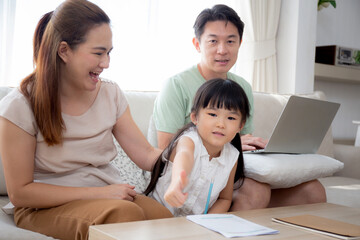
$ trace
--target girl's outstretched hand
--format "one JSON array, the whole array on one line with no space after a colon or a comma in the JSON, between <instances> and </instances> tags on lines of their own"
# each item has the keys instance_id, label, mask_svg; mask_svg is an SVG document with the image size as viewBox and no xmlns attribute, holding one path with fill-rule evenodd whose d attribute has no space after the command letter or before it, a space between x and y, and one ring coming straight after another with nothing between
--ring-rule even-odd
<instances>
[{"instance_id":1,"label":"girl's outstretched hand","mask_svg":"<svg viewBox=\"0 0 360 240\"><path fill-rule=\"evenodd\" d=\"M172 180L170 185L165 193L164 198L167 203L174 207L181 207L185 202L187 198L188 194L189 193L183 193L183 189L184 189L188 182L187 176L185 171L183 169L180 174L179 178Z\"/></svg>"}]
</instances>

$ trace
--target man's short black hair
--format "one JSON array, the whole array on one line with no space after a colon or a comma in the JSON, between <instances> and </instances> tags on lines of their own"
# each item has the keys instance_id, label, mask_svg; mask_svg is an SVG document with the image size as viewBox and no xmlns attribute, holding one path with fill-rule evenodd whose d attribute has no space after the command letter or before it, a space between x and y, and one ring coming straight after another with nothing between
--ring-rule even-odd
<instances>
[{"instance_id":1,"label":"man's short black hair","mask_svg":"<svg viewBox=\"0 0 360 240\"><path fill-rule=\"evenodd\" d=\"M200 42L200 38L204 31L204 28L207 22L220 21L225 21L226 23L230 22L234 24L238 30L238 31L240 39L241 42L244 28L244 24L236 12L231 8L227 6L222 4L217 4L219 5L214 5L211 9L209 8L203 10L198 16L193 27L195 32L195 36Z\"/></svg>"}]
</instances>

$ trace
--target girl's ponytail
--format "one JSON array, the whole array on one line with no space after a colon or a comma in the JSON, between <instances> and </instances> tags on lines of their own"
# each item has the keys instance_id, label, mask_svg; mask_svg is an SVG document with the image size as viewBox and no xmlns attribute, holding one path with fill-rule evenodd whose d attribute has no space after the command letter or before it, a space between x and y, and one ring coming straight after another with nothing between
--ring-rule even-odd
<instances>
[{"instance_id":1,"label":"girl's ponytail","mask_svg":"<svg viewBox=\"0 0 360 240\"><path fill-rule=\"evenodd\" d=\"M244 169L244 161L242 149L241 138L239 133L237 133L231 142L231 143L239 152L238 161L235 175L234 182L234 183L238 180L240 179L241 183L240 182L239 188L241 187L244 181L245 176Z\"/></svg>"}]
</instances>

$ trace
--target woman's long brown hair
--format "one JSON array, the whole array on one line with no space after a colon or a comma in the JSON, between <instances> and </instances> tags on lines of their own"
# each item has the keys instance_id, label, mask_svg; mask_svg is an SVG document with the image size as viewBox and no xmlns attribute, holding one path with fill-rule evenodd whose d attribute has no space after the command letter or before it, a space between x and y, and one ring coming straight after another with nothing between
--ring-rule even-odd
<instances>
[{"instance_id":1,"label":"woman's long brown hair","mask_svg":"<svg viewBox=\"0 0 360 240\"><path fill-rule=\"evenodd\" d=\"M62 41L66 42L73 50L80 44L86 41L85 37L88 31L95 26L104 23L110 24L110 20L106 13L94 4L86 0L68 0L63 3L55 10L44 15L39 21L34 34L33 45L33 57L35 70L21 82L20 87L21 92L26 96L30 103L39 130L43 136L45 141L49 146L62 143L62 132L66 127L63 120L61 112L60 95L59 91L62 60L58 55L58 50L59 46Z\"/></svg>"}]
</instances>

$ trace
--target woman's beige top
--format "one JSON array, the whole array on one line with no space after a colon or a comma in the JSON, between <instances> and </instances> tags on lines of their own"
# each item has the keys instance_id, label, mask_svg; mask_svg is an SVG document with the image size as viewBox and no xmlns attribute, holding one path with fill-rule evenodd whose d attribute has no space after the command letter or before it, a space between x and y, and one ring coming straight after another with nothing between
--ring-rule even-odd
<instances>
[{"instance_id":1,"label":"woman's beige top","mask_svg":"<svg viewBox=\"0 0 360 240\"><path fill-rule=\"evenodd\" d=\"M113 140L112 131L117 119L123 114L128 105L125 96L116 83L102 80L100 89L94 102L87 112L79 116L70 116L63 113L62 115L66 128L63 132L63 145L48 146L38 128L31 108L28 101L18 89L15 89L0 101L0 116L4 117L31 135L35 137L37 142L36 146L34 178L35 181L65 186L102 186L115 183L119 183L119 171L108 163L115 158L117 153Z\"/></svg>"}]
</instances>

